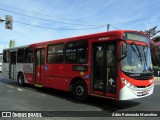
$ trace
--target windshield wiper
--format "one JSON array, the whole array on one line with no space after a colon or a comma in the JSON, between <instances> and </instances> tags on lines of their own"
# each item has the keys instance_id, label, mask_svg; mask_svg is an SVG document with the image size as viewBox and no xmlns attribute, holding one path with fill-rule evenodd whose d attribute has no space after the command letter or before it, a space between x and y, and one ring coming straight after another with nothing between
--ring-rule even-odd
<instances>
[{"instance_id":1,"label":"windshield wiper","mask_svg":"<svg viewBox=\"0 0 160 120\"><path fill-rule=\"evenodd\" d=\"M145 51L144 52L145 46L143 46L143 50L144 58L144 68L143 72L147 72L148 68L147 67L147 63Z\"/></svg>"},{"instance_id":2,"label":"windshield wiper","mask_svg":"<svg viewBox=\"0 0 160 120\"><path fill-rule=\"evenodd\" d=\"M142 64L142 59L140 51L138 47L135 43L132 43L131 46L133 50L139 59ZM133 44L135 46L138 52L138 54L136 51L134 47L133 48Z\"/></svg>"}]
</instances>

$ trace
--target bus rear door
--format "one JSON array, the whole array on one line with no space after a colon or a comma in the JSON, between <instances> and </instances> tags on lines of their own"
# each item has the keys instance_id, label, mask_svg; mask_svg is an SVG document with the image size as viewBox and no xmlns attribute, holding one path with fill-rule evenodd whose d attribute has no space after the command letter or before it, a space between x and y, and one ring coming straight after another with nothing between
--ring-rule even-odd
<instances>
[{"instance_id":1,"label":"bus rear door","mask_svg":"<svg viewBox=\"0 0 160 120\"><path fill-rule=\"evenodd\" d=\"M34 72L35 76L35 84L37 87L41 87L43 84L44 70L44 65L45 55L44 57L45 53L45 49L43 48L38 48L40 49L36 49L35 52L35 66L34 64L35 68L35 74Z\"/></svg>"}]
</instances>

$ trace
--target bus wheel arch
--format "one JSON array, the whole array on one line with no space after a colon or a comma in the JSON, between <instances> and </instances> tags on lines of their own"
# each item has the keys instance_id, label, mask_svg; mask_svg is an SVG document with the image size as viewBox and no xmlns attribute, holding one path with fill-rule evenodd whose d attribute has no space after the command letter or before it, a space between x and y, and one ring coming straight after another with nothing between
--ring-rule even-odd
<instances>
[{"instance_id":1,"label":"bus wheel arch","mask_svg":"<svg viewBox=\"0 0 160 120\"><path fill-rule=\"evenodd\" d=\"M24 86L25 85L25 81L24 76L22 72L19 72L17 76L17 81L20 86Z\"/></svg>"},{"instance_id":2,"label":"bus wheel arch","mask_svg":"<svg viewBox=\"0 0 160 120\"><path fill-rule=\"evenodd\" d=\"M88 95L88 88L86 83L83 79L79 77L76 77L72 79L70 86L70 90L72 93L75 99L79 100L80 101L85 101L87 99Z\"/></svg>"}]
</instances>

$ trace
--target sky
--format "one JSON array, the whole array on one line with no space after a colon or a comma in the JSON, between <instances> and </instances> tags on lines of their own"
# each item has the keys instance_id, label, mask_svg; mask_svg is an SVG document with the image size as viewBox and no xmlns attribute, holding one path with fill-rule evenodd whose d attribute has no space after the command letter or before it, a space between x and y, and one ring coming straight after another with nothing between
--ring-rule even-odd
<instances>
[{"instance_id":1,"label":"sky","mask_svg":"<svg viewBox=\"0 0 160 120\"><path fill-rule=\"evenodd\" d=\"M151 28L158 25L157 29L160 30L160 16L159 12L160 6L160 0L0 0L0 17L4 19L7 14L13 17L13 29L9 30L5 29L5 22L0 23L0 54L4 48L8 48L10 40L15 40L15 46L21 46L39 42L64 38L89 34L102 32L107 31L106 25L110 24L110 30L116 30L123 29L143 31Z\"/></svg>"}]
</instances>

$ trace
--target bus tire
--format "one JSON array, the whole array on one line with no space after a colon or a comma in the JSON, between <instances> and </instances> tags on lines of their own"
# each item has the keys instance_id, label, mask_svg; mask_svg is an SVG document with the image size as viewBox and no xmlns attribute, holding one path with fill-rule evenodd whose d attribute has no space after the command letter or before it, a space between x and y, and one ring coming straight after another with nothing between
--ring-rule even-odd
<instances>
[{"instance_id":1,"label":"bus tire","mask_svg":"<svg viewBox=\"0 0 160 120\"><path fill-rule=\"evenodd\" d=\"M82 101L82 102L86 100L87 100L88 95L88 91L87 86L85 82L81 80L76 81L73 85L72 93L73 93L74 98L78 100L78 101Z\"/></svg>"},{"instance_id":2,"label":"bus tire","mask_svg":"<svg viewBox=\"0 0 160 120\"><path fill-rule=\"evenodd\" d=\"M18 80L17 78L18 83L20 86L24 86L25 85L24 80L24 76L21 72L19 75L18 73Z\"/></svg>"}]
</instances>

